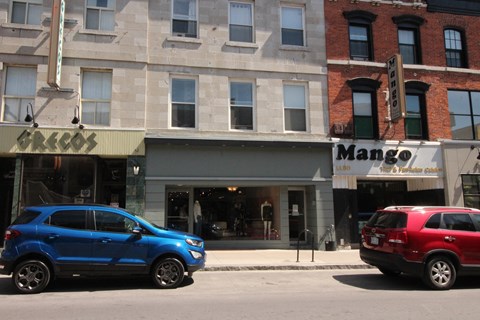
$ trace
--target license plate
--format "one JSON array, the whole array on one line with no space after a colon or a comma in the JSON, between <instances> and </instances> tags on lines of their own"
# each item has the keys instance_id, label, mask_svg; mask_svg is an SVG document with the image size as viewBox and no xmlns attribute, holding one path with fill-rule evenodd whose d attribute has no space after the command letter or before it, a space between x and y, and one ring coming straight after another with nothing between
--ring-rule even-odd
<instances>
[{"instance_id":1,"label":"license plate","mask_svg":"<svg viewBox=\"0 0 480 320\"><path fill-rule=\"evenodd\" d=\"M371 237L370 239L370 243L373 245L378 245L379 243L379 238L375 237Z\"/></svg>"}]
</instances>

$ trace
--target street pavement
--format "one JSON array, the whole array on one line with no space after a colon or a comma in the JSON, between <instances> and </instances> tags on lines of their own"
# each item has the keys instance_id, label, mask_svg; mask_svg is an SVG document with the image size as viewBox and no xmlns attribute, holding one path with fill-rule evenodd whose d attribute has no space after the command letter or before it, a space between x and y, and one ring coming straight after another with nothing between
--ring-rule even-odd
<instances>
[{"instance_id":1,"label":"street pavement","mask_svg":"<svg viewBox=\"0 0 480 320\"><path fill-rule=\"evenodd\" d=\"M312 250L279 250L273 249L263 250L207 250L207 261L204 271L234 271L257 270L310 270L343 269L361 269L372 268L361 260L359 256L359 250L354 249L331 251L313 251L312 257Z\"/></svg>"}]
</instances>

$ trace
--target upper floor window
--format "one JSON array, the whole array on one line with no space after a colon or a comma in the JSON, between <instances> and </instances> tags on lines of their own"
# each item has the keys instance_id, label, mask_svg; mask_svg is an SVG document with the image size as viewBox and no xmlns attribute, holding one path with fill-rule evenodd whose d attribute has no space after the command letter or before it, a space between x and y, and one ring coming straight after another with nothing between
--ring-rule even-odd
<instances>
[{"instance_id":1,"label":"upper floor window","mask_svg":"<svg viewBox=\"0 0 480 320\"><path fill-rule=\"evenodd\" d=\"M448 101L451 125L452 139L461 139L470 140L479 139L480 111L480 92L470 91L466 91L448 90Z\"/></svg>"},{"instance_id":2,"label":"upper floor window","mask_svg":"<svg viewBox=\"0 0 480 320\"><path fill-rule=\"evenodd\" d=\"M187 78L171 78L171 127L190 128L195 128L196 118L195 120L196 110L196 80Z\"/></svg>"},{"instance_id":3,"label":"upper floor window","mask_svg":"<svg viewBox=\"0 0 480 320\"><path fill-rule=\"evenodd\" d=\"M82 79L82 99L81 104L82 112L81 121L85 124L109 126L110 124L111 103L112 87L112 72L94 71L84 71Z\"/></svg>"},{"instance_id":4,"label":"upper floor window","mask_svg":"<svg viewBox=\"0 0 480 320\"><path fill-rule=\"evenodd\" d=\"M253 130L253 109L254 105L253 92L253 87L254 87L252 82L247 82L232 81L230 84L230 103L231 125L231 129L236 129Z\"/></svg>"},{"instance_id":5,"label":"upper floor window","mask_svg":"<svg viewBox=\"0 0 480 320\"><path fill-rule=\"evenodd\" d=\"M447 66L452 67L457 67L461 68L466 67L465 54L463 43L462 33L460 31L452 29L446 29L444 32L445 42L446 58L446 62Z\"/></svg>"},{"instance_id":6,"label":"upper floor window","mask_svg":"<svg viewBox=\"0 0 480 320\"><path fill-rule=\"evenodd\" d=\"M19 0L17 1L12 1L11 12L11 23L27 24L34 25L41 25L41 15L43 11L43 4L41 0Z\"/></svg>"},{"instance_id":7,"label":"upper floor window","mask_svg":"<svg viewBox=\"0 0 480 320\"><path fill-rule=\"evenodd\" d=\"M343 13L346 19L348 19L349 25L349 35L350 57L353 60L373 61L373 49L371 29L371 25L376 18L376 15L366 11L356 10Z\"/></svg>"},{"instance_id":8,"label":"upper floor window","mask_svg":"<svg viewBox=\"0 0 480 320\"><path fill-rule=\"evenodd\" d=\"M28 104L34 104L36 89L36 84L37 70L33 67L12 67L7 68L6 73L4 97L3 121L14 122L23 122L27 114L27 110Z\"/></svg>"},{"instance_id":9,"label":"upper floor window","mask_svg":"<svg viewBox=\"0 0 480 320\"><path fill-rule=\"evenodd\" d=\"M197 0L173 0L172 5L172 34L175 36L181 36L195 38L197 37Z\"/></svg>"},{"instance_id":10,"label":"upper floor window","mask_svg":"<svg viewBox=\"0 0 480 320\"><path fill-rule=\"evenodd\" d=\"M428 138L426 106L425 92L428 90L430 85L419 81L409 81L405 83L406 95L406 105L405 128L405 135L407 139L427 140Z\"/></svg>"},{"instance_id":11,"label":"upper floor window","mask_svg":"<svg viewBox=\"0 0 480 320\"><path fill-rule=\"evenodd\" d=\"M237 2L230 2L229 22L229 33L230 41L249 42L254 42L253 29L253 3Z\"/></svg>"},{"instance_id":12,"label":"upper floor window","mask_svg":"<svg viewBox=\"0 0 480 320\"><path fill-rule=\"evenodd\" d=\"M282 6L281 9L281 25L282 45L304 46L305 41L304 26L304 9L301 7L294 7Z\"/></svg>"},{"instance_id":13,"label":"upper floor window","mask_svg":"<svg viewBox=\"0 0 480 320\"><path fill-rule=\"evenodd\" d=\"M108 31L113 31L115 23L115 0L87 0L86 13L86 29Z\"/></svg>"},{"instance_id":14,"label":"upper floor window","mask_svg":"<svg viewBox=\"0 0 480 320\"><path fill-rule=\"evenodd\" d=\"M379 135L378 132L378 121L376 97L376 91L380 87L380 82L367 78L357 78L346 82L351 87L352 91L353 118L354 136L357 139L377 139Z\"/></svg>"},{"instance_id":15,"label":"upper floor window","mask_svg":"<svg viewBox=\"0 0 480 320\"><path fill-rule=\"evenodd\" d=\"M398 36L399 50L405 64L422 64L421 58L420 41L419 29L424 22L424 19L420 17L412 15L403 15L401 16L393 17L393 21L398 25Z\"/></svg>"},{"instance_id":16,"label":"upper floor window","mask_svg":"<svg viewBox=\"0 0 480 320\"><path fill-rule=\"evenodd\" d=\"M306 89L306 85L290 84L284 84L283 88L284 100L284 107L285 129L287 131L306 131L306 110L307 106Z\"/></svg>"}]
</instances>

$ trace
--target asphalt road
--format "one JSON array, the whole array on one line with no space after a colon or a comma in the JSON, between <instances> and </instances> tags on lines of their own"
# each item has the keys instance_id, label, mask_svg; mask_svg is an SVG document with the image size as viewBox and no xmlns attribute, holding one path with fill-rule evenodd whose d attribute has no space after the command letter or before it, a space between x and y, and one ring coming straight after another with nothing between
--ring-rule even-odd
<instances>
[{"instance_id":1,"label":"asphalt road","mask_svg":"<svg viewBox=\"0 0 480 320\"><path fill-rule=\"evenodd\" d=\"M149 319L185 319L200 320L252 319L273 320L292 319L296 320L311 319L453 319L477 319L480 312L478 300L480 293L480 279L470 278L460 279L455 287L448 291L431 291L415 278L407 277L387 278L374 269L361 270L278 271L197 272L192 280L186 280L180 288L173 290L161 290L154 288L149 279L109 280L59 280L45 292L35 295L16 295L10 285L10 278L0 276L0 315L1 319Z\"/></svg>"}]
</instances>

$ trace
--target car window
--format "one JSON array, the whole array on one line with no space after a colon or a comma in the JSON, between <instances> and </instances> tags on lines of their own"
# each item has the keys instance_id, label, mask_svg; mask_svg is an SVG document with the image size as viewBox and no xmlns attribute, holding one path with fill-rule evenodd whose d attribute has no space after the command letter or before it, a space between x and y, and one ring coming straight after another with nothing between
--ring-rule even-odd
<instances>
[{"instance_id":1,"label":"car window","mask_svg":"<svg viewBox=\"0 0 480 320\"><path fill-rule=\"evenodd\" d=\"M97 210L95 213L95 225L97 231L114 232L125 233L133 233L133 228L137 225L135 221L129 218L119 214L113 212Z\"/></svg>"},{"instance_id":2,"label":"car window","mask_svg":"<svg viewBox=\"0 0 480 320\"><path fill-rule=\"evenodd\" d=\"M479 225L480 225L480 214L472 214L472 215L474 222L478 223L476 224Z\"/></svg>"},{"instance_id":3,"label":"car window","mask_svg":"<svg viewBox=\"0 0 480 320\"><path fill-rule=\"evenodd\" d=\"M441 220L441 213L438 213L431 216L425 225L425 228L437 229L440 228Z\"/></svg>"},{"instance_id":4,"label":"car window","mask_svg":"<svg viewBox=\"0 0 480 320\"><path fill-rule=\"evenodd\" d=\"M66 228L77 229L83 230L87 229L87 219L86 214L88 213L84 210L65 210L63 211L58 211L48 217L45 223L54 226Z\"/></svg>"},{"instance_id":5,"label":"car window","mask_svg":"<svg viewBox=\"0 0 480 320\"><path fill-rule=\"evenodd\" d=\"M369 220L367 224L369 227L392 228L405 228L407 223L407 215L402 212L389 212L379 211L374 214Z\"/></svg>"},{"instance_id":6,"label":"car window","mask_svg":"<svg viewBox=\"0 0 480 320\"><path fill-rule=\"evenodd\" d=\"M39 216L40 212L27 210L29 211L24 211L16 218L12 224L13 225L15 225L26 224L30 222L34 219Z\"/></svg>"},{"instance_id":7,"label":"car window","mask_svg":"<svg viewBox=\"0 0 480 320\"><path fill-rule=\"evenodd\" d=\"M443 214L443 226L445 229L454 230L472 231L476 231L476 229L472 220L469 214L466 214L456 213L454 214Z\"/></svg>"}]
</instances>

